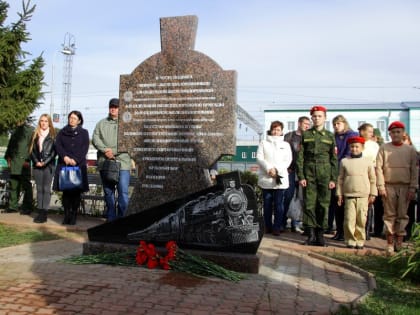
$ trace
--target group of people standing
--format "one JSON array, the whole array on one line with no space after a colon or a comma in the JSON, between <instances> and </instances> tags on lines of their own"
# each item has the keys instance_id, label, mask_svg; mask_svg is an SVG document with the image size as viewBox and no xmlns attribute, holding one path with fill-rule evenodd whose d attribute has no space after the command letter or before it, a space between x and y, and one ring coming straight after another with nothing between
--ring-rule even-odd
<instances>
[{"instance_id":1,"label":"group of people standing","mask_svg":"<svg viewBox=\"0 0 420 315\"><path fill-rule=\"evenodd\" d=\"M54 191L62 191L62 203L64 214L63 224L70 225L76 224L77 212L80 206L82 193L89 190L87 163L86 157L89 149L90 140L88 131L82 127L84 121L81 111L73 110L68 115L68 124L57 132L54 127L50 114L41 114L35 129L25 122L20 123L11 136L5 155L10 171L10 198L7 212L19 211L23 215L29 215L35 207L33 203L33 194L31 180L31 169L36 188L36 200L37 216L33 219L37 224L46 222L51 199L51 184ZM109 101L109 110L108 117L99 121L95 128L92 141L98 152L98 168L100 172L104 189L104 197L107 209L107 220L111 221L124 215L128 204L128 189L130 176L131 160L129 154L117 152L118 117L119 99L114 98ZM65 166L76 166L80 169L82 184L80 188L71 190L61 190L59 184L59 172ZM119 183L111 183L104 180L102 166L105 159L116 159L120 164ZM22 205L19 209L19 201L21 193L23 193ZM115 190L118 190L118 203L115 202Z\"/></svg>"},{"instance_id":2,"label":"group of people standing","mask_svg":"<svg viewBox=\"0 0 420 315\"><path fill-rule=\"evenodd\" d=\"M266 232L277 236L286 228L288 208L297 188L303 189L303 220L304 234L308 236L305 245L326 246L324 234L332 232L334 219L336 228L334 240L345 241L347 247L362 249L372 227L373 215L375 222L374 231L381 234L384 224L386 229L387 246L386 251L390 253L401 248L408 221L407 211L410 201L414 199L418 183L418 156L413 146L404 143L405 125L399 121L391 123L388 128L391 143L378 144L375 138L373 125L366 123L362 124L356 132L352 130L343 114L333 118L334 133L329 131L325 127L327 109L323 106L313 106L310 111L312 127L308 116L299 117L298 129L283 136L283 124L279 121L272 122L266 138L260 143L257 153L257 161L260 166L259 185L262 189L264 217ZM291 231L297 231L297 221L291 220Z\"/></svg>"}]
</instances>

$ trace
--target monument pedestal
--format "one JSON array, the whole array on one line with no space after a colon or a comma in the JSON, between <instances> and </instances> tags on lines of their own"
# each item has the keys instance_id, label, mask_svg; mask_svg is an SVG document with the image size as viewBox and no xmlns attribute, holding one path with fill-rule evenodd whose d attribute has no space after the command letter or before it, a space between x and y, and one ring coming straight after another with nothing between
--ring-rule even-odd
<instances>
[{"instance_id":1,"label":"monument pedestal","mask_svg":"<svg viewBox=\"0 0 420 315\"><path fill-rule=\"evenodd\" d=\"M259 271L259 265L260 261L258 256L255 254L246 254L240 253L220 252L199 250L185 249L183 250L193 255L198 256L213 262L227 269L244 273L252 273L257 274ZM138 246L131 244L108 243L100 242L94 242L90 241L83 244L83 255L92 255L102 253L110 253L131 251L135 253ZM161 249L157 248L158 252L162 251L163 253L167 250L162 248Z\"/></svg>"}]
</instances>

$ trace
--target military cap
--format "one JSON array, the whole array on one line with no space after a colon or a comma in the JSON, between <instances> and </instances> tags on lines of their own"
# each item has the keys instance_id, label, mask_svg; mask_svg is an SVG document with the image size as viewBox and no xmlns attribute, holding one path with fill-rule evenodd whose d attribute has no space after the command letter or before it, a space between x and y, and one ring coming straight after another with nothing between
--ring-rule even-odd
<instances>
[{"instance_id":1,"label":"military cap","mask_svg":"<svg viewBox=\"0 0 420 315\"><path fill-rule=\"evenodd\" d=\"M365 144L363 143L365 143L365 139L363 137L357 136L353 136L355 137L350 137L347 141L348 144L357 143Z\"/></svg>"},{"instance_id":2,"label":"military cap","mask_svg":"<svg viewBox=\"0 0 420 315\"><path fill-rule=\"evenodd\" d=\"M405 129L405 125L401 122L399 121L395 121L393 122L389 125L388 130L389 131L395 128L400 128Z\"/></svg>"},{"instance_id":3,"label":"military cap","mask_svg":"<svg viewBox=\"0 0 420 315\"><path fill-rule=\"evenodd\" d=\"M312 112L318 111L322 111L326 113L327 109L323 106L319 105L316 105L312 107L310 111L311 116L314 113Z\"/></svg>"}]
</instances>

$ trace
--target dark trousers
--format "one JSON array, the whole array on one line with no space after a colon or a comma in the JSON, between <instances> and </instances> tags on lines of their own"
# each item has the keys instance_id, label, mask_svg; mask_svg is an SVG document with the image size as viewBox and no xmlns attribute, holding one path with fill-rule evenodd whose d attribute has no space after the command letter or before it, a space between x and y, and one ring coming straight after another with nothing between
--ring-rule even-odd
<instances>
[{"instance_id":1,"label":"dark trousers","mask_svg":"<svg viewBox=\"0 0 420 315\"><path fill-rule=\"evenodd\" d=\"M284 230L284 226L282 226L283 212L283 207L284 189L263 189L263 203L265 226L267 231L276 231L278 232ZM273 211L274 213L274 224L273 221Z\"/></svg>"},{"instance_id":2,"label":"dark trousers","mask_svg":"<svg viewBox=\"0 0 420 315\"><path fill-rule=\"evenodd\" d=\"M337 234L344 235L344 202L340 207L338 204L338 199L336 195L336 189L334 188L331 192L331 201L329 207L328 224L328 228L332 228L333 224L331 221L331 227L330 224L330 212L332 212L332 221L333 221L335 217L336 228Z\"/></svg>"},{"instance_id":3,"label":"dark trousers","mask_svg":"<svg viewBox=\"0 0 420 315\"><path fill-rule=\"evenodd\" d=\"M63 194L62 200L64 211L64 222L68 224L74 224L76 220L77 212L80 206L81 198L81 191L77 190L75 191L64 191Z\"/></svg>"},{"instance_id":4,"label":"dark trousers","mask_svg":"<svg viewBox=\"0 0 420 315\"><path fill-rule=\"evenodd\" d=\"M382 200L380 196L377 196L374 203L374 235L377 236L381 236L383 232L384 224L384 223L383 219L384 211Z\"/></svg>"},{"instance_id":5,"label":"dark trousers","mask_svg":"<svg viewBox=\"0 0 420 315\"><path fill-rule=\"evenodd\" d=\"M407 240L411 238L411 232L413 225L415 222L415 208L417 201L415 200L411 200L408 207L407 214L409 218L408 224L406 226L406 231L407 233L406 238Z\"/></svg>"},{"instance_id":6,"label":"dark trousers","mask_svg":"<svg viewBox=\"0 0 420 315\"><path fill-rule=\"evenodd\" d=\"M10 175L10 199L9 208L17 211L20 195L22 191L23 193L22 211L27 212L32 211L33 204L33 192L32 185L30 179L30 172L20 175Z\"/></svg>"},{"instance_id":7,"label":"dark trousers","mask_svg":"<svg viewBox=\"0 0 420 315\"><path fill-rule=\"evenodd\" d=\"M333 205L334 201L336 204L337 198L336 200L335 194L336 190L334 188L331 192L331 199L330 204L328 210L328 230L333 231L334 229L335 210Z\"/></svg>"}]
</instances>

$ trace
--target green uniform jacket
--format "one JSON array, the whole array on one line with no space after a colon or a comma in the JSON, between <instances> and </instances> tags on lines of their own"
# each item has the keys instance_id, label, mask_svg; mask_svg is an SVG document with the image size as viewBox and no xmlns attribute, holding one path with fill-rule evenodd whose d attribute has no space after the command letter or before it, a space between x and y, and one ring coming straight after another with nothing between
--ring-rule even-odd
<instances>
[{"instance_id":1,"label":"green uniform jacket","mask_svg":"<svg viewBox=\"0 0 420 315\"><path fill-rule=\"evenodd\" d=\"M96 125L93 133L92 142L96 149L98 150L97 155L98 169L101 170L104 162L106 158L104 152L106 148L111 148L114 155L117 161L120 161L121 165L121 170L131 170L131 159L128 153L117 153L118 119L113 119L109 116L101 120Z\"/></svg>"},{"instance_id":2,"label":"green uniform jacket","mask_svg":"<svg viewBox=\"0 0 420 315\"><path fill-rule=\"evenodd\" d=\"M16 128L16 129L11 136L7 148L5 155L6 160L10 159L11 163L10 172L11 175L21 175L24 173L30 173L30 164L28 165L29 167L25 168L23 166L25 162L30 163L30 157L29 148L32 136L34 131L33 127L26 124L24 124Z\"/></svg>"},{"instance_id":3,"label":"green uniform jacket","mask_svg":"<svg viewBox=\"0 0 420 315\"><path fill-rule=\"evenodd\" d=\"M325 129L318 131L313 127L302 134L301 145L301 150L299 151L296 164L297 168L297 175L299 180L307 179L308 174L305 171L305 166L314 165L320 166L320 169L323 169L329 172L329 180L335 183L337 181L338 173L338 164L337 160L335 138L333 133Z\"/></svg>"}]
</instances>

